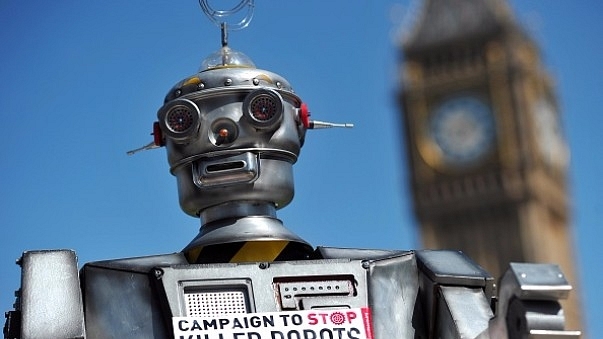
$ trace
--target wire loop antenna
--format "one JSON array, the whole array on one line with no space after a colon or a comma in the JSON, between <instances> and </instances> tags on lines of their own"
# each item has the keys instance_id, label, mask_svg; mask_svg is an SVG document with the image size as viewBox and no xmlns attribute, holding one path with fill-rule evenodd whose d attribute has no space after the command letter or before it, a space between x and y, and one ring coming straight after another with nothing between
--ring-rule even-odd
<instances>
[{"instance_id":1,"label":"wire loop antenna","mask_svg":"<svg viewBox=\"0 0 603 339\"><path fill-rule=\"evenodd\" d=\"M210 20L219 27L223 27L226 22L226 18L240 12L246 8L247 11L243 17L238 22L227 24L228 28L234 31L243 29L247 27L251 21L253 17L255 5L254 4L254 0L241 0L237 5L230 9L222 10L215 9L211 7L208 0L199 0L200 7Z\"/></svg>"}]
</instances>

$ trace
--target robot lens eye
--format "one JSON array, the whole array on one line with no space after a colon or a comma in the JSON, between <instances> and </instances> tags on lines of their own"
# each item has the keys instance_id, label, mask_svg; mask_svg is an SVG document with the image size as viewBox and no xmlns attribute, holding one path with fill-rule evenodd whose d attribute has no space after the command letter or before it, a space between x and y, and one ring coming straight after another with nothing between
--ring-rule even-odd
<instances>
[{"instance_id":1,"label":"robot lens eye","mask_svg":"<svg viewBox=\"0 0 603 339\"><path fill-rule=\"evenodd\" d=\"M183 106L179 106L168 112L166 119L166 124L168 128L174 132L184 132L190 128L191 128L194 122L193 113L191 110Z\"/></svg>"},{"instance_id":2,"label":"robot lens eye","mask_svg":"<svg viewBox=\"0 0 603 339\"><path fill-rule=\"evenodd\" d=\"M196 104L189 100L185 99L178 99L168 103L158 111L158 117L161 129L164 133L165 136L170 138L177 143L185 143L190 142L190 139L196 137L200 122L200 112Z\"/></svg>"},{"instance_id":3,"label":"robot lens eye","mask_svg":"<svg viewBox=\"0 0 603 339\"><path fill-rule=\"evenodd\" d=\"M283 103L280 95L276 91L264 89L259 89L249 93L243 103L243 110L244 114L252 124L261 129L268 129L276 126L281 119L283 111Z\"/></svg>"},{"instance_id":4,"label":"robot lens eye","mask_svg":"<svg viewBox=\"0 0 603 339\"><path fill-rule=\"evenodd\" d=\"M259 95L252 100L250 104L250 112L252 117L258 121L264 122L269 120L273 118L277 113L277 104L272 96L264 95Z\"/></svg>"}]
</instances>

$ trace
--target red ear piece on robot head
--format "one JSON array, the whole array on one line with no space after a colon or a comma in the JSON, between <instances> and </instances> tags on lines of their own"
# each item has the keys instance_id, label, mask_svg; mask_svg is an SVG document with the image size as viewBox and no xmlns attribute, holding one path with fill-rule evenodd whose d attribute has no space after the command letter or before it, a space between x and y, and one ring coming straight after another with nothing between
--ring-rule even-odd
<instances>
[{"instance_id":1,"label":"red ear piece on robot head","mask_svg":"<svg viewBox=\"0 0 603 339\"><path fill-rule=\"evenodd\" d=\"M309 116L310 118L310 113L308 107L306 103L301 103L300 110L300 119L303 125L306 129L310 127L310 121Z\"/></svg>"},{"instance_id":2,"label":"red ear piece on robot head","mask_svg":"<svg viewBox=\"0 0 603 339\"><path fill-rule=\"evenodd\" d=\"M153 133L152 131L154 145L159 146L157 147L165 146L165 142L163 136L160 126L160 122L154 122L153 125Z\"/></svg>"}]
</instances>

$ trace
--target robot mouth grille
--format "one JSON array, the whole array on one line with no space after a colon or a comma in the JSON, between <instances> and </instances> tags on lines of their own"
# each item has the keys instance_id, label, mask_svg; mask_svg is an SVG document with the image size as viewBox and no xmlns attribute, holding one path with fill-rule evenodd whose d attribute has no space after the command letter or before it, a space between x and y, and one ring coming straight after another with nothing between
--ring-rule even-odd
<instances>
[{"instance_id":1,"label":"robot mouth grille","mask_svg":"<svg viewBox=\"0 0 603 339\"><path fill-rule=\"evenodd\" d=\"M239 313L247 313L247 305L244 293L241 291L216 291L213 292L185 293L185 300L186 312L188 316L209 316L209 317L228 314Z\"/></svg>"},{"instance_id":2,"label":"robot mouth grille","mask_svg":"<svg viewBox=\"0 0 603 339\"><path fill-rule=\"evenodd\" d=\"M186 107L180 106L182 107L176 107L170 111L167 115L166 120L166 124L171 131L181 133L186 131L191 128L194 123L194 118L193 113Z\"/></svg>"},{"instance_id":3,"label":"robot mouth grille","mask_svg":"<svg viewBox=\"0 0 603 339\"><path fill-rule=\"evenodd\" d=\"M268 121L275 117L278 113L279 109L277 103L272 96L264 95L259 95L251 101L250 105L250 109L252 117L256 120L262 122Z\"/></svg>"}]
</instances>

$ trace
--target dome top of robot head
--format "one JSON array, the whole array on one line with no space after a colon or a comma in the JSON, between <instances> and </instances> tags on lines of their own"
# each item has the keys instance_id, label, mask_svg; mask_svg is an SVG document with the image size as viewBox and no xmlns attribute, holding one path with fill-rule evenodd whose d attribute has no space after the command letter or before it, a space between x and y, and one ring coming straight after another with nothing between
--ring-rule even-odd
<instances>
[{"instance_id":1,"label":"dome top of robot head","mask_svg":"<svg viewBox=\"0 0 603 339\"><path fill-rule=\"evenodd\" d=\"M280 92L296 102L298 107L301 103L300 99L295 95L288 81L279 75L268 71L257 69L254 63L246 54L228 47L228 30L239 30L247 27L253 16L254 0L243 0L236 6L229 10L215 10L209 5L207 0L199 0L201 7L210 20L217 24L221 31L221 48L211 54L202 61L198 73L181 80L167 93L164 103L180 98L189 94L196 95L202 95L210 90L246 90L260 87L271 88ZM245 17L235 25L228 25L223 21L219 21L245 8L249 9Z\"/></svg>"},{"instance_id":2,"label":"dome top of robot head","mask_svg":"<svg viewBox=\"0 0 603 339\"><path fill-rule=\"evenodd\" d=\"M206 58L202 62L199 71L202 72L214 69L227 68L257 68L253 62L248 56L241 52L234 50L227 46L224 46L217 51L211 54Z\"/></svg>"},{"instance_id":3,"label":"dome top of robot head","mask_svg":"<svg viewBox=\"0 0 603 339\"><path fill-rule=\"evenodd\" d=\"M198 0L203 11L211 21L220 27L222 48L208 56L202 63L199 71L201 72L218 68L255 68L255 65L250 58L241 52L232 49L228 47L228 30L240 30L246 28L253 18L254 4L254 0L243 0L236 6L229 10L215 10L209 5L207 0ZM239 22L233 25L226 23L225 19L230 16L245 9L247 8L245 15Z\"/></svg>"},{"instance_id":4,"label":"dome top of robot head","mask_svg":"<svg viewBox=\"0 0 603 339\"><path fill-rule=\"evenodd\" d=\"M183 97L195 96L207 94L213 91L225 90L236 91L242 90L244 91L257 88L270 88L280 92L283 95L300 105L301 99L295 95L291 85L285 78L273 72L256 68L250 60L244 54L230 55L236 57L229 61L214 63L209 61L215 61L219 53L214 53L204 61L199 72L185 78L174 85L169 91L164 99L164 103ZM246 59L248 63L244 63Z\"/></svg>"}]
</instances>

